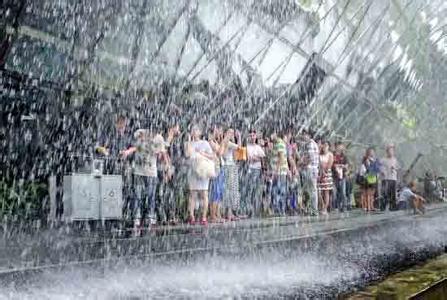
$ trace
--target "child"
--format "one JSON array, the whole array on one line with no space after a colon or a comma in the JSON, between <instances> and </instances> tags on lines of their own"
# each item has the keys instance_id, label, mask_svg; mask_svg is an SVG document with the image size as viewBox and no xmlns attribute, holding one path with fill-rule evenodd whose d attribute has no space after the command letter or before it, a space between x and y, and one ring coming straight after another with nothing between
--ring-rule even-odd
<instances>
[{"instance_id":1,"label":"child","mask_svg":"<svg viewBox=\"0 0 447 300\"><path fill-rule=\"evenodd\" d=\"M412 206L415 214L420 213L420 214L424 214L425 213L425 209L424 204L426 202L424 198L421 196L417 194L415 194L416 188L416 182L411 180L410 184L401 191L398 202L398 209L401 209L400 210L409 208Z\"/></svg>"}]
</instances>

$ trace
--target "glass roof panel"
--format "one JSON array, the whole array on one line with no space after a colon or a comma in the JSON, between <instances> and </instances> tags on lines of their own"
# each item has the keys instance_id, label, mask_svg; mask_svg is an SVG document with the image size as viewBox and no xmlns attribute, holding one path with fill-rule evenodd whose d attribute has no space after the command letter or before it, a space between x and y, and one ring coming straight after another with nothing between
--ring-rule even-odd
<instances>
[{"instance_id":1,"label":"glass roof panel","mask_svg":"<svg viewBox=\"0 0 447 300\"><path fill-rule=\"evenodd\" d=\"M6 62L6 68L16 71L19 71L30 76L45 80L64 81L66 77L66 68L69 62L67 50L65 47L61 47L54 43L47 43L43 45L39 39L25 35L21 35L15 42L10 51L11 51Z\"/></svg>"},{"instance_id":2,"label":"glass roof panel","mask_svg":"<svg viewBox=\"0 0 447 300\"><path fill-rule=\"evenodd\" d=\"M298 78L302 69L306 65L307 60L295 53L290 58L290 48L285 45L277 40L276 39L273 43L260 68L260 70L264 80L267 80L265 83L268 86L272 85L276 80L277 76L279 76L277 83L280 84L290 84L295 82ZM277 66L288 61L286 64L286 66L267 81L268 76L274 72Z\"/></svg>"},{"instance_id":3,"label":"glass roof panel","mask_svg":"<svg viewBox=\"0 0 447 300\"><path fill-rule=\"evenodd\" d=\"M216 34L219 29L223 26L228 18L232 14L234 10L228 6L228 1L218 0L207 0L203 1L200 1L198 5L198 9L197 13L200 19L207 28L209 30L213 33Z\"/></svg>"},{"instance_id":4,"label":"glass roof panel","mask_svg":"<svg viewBox=\"0 0 447 300\"><path fill-rule=\"evenodd\" d=\"M248 62L254 59L256 55L261 55L260 51L264 50L268 45L271 40L271 36L266 33L260 27L255 24L250 24L247 29L236 51L238 53ZM259 67L258 65L254 67Z\"/></svg>"},{"instance_id":5,"label":"glass roof panel","mask_svg":"<svg viewBox=\"0 0 447 300\"><path fill-rule=\"evenodd\" d=\"M291 42L295 45L300 44L304 42L309 41L308 37L311 35L312 27L309 23L302 19L293 19L285 25L282 29L279 34L285 37Z\"/></svg>"},{"instance_id":6,"label":"glass roof panel","mask_svg":"<svg viewBox=\"0 0 447 300\"><path fill-rule=\"evenodd\" d=\"M197 67L197 69L202 70L197 76L194 76L193 82L195 83L199 83L202 81L209 81L210 84L215 84L217 81L217 74L218 68L216 63L214 60L210 62L209 62L204 59L201 59Z\"/></svg>"},{"instance_id":7,"label":"glass roof panel","mask_svg":"<svg viewBox=\"0 0 447 300\"><path fill-rule=\"evenodd\" d=\"M205 57L204 52L202 51L200 46L196 40L190 36L185 46L185 49L182 57L180 66L178 72L182 76L187 76L189 72L196 69L195 65L201 57L203 60Z\"/></svg>"},{"instance_id":8,"label":"glass roof panel","mask_svg":"<svg viewBox=\"0 0 447 300\"><path fill-rule=\"evenodd\" d=\"M254 78L261 83L255 92L264 91L266 95L272 89L287 89L297 79L308 59L314 53L321 54L319 62L325 71L334 74L324 80L335 80L338 87L347 89L349 94L367 95L363 102L371 102L377 117L386 115L400 124L406 120L389 107L398 103L402 105L400 109L424 119L424 114L434 115L439 119L446 114L444 84L442 80L446 75L447 46L445 13L447 9L445 1L324 1L316 14L302 11L290 2L276 6L270 1L249 1L243 4L235 0L183 0L129 1L103 0L94 2L69 0L53 1L28 1L26 10L20 21L18 33L14 32L10 19L5 21L7 32L15 38L6 60L7 69L63 83L74 74L83 83L113 88L131 87L149 89L156 87L164 80L174 78L180 81L187 75L187 81L198 82L203 80L228 86L232 82L240 79L244 87ZM325 104L327 89L324 85L316 100ZM431 129L427 122L418 122L418 131ZM189 23L198 25L189 32ZM343 101L344 97L338 96L334 102ZM415 108L420 103L425 103L421 108ZM219 73L223 66L229 68Z\"/></svg>"}]
</instances>

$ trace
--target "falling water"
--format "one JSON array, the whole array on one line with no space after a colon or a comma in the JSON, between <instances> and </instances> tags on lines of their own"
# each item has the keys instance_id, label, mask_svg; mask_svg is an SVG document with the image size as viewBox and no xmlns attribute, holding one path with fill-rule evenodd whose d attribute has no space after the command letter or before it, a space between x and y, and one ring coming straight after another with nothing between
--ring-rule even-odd
<instances>
[{"instance_id":1,"label":"falling water","mask_svg":"<svg viewBox=\"0 0 447 300\"><path fill-rule=\"evenodd\" d=\"M130 137L141 128L166 135L168 128L179 127L177 145L181 152L192 123L202 126L206 136L217 124L236 128L245 141L249 130L255 129L263 139L275 132L291 130L296 140L304 129L314 128L318 136L349 145L348 155L353 169L357 168L365 148L374 145L382 156L385 143L395 143L402 170L407 170L418 157L410 177L421 180L425 173L444 176L447 168L446 151L447 106L445 84L447 69L446 1L440 0L377 0L361 1L339 0L181 0L19 1L5 0L0 9L0 231L0 279L15 269L22 276L2 282L0 299L149 298L213 298L293 296L328 297L351 290L392 270L393 260L398 265L407 259L439 252L445 244L446 219L436 213L414 220L411 216L402 217L402 224L391 223L396 215L358 219L345 215L328 220L297 217L292 221L258 228L222 225L222 230L196 232L187 227L140 239L123 234L121 206L108 211L112 224L104 234L100 218L94 217L97 229L80 229L74 224L67 198L95 199L92 182L100 182L101 170L119 157L119 152L97 161L101 137L110 137L119 118L125 116ZM206 247L203 256L195 254L188 258L173 256L153 261L156 246L171 251L186 251ZM68 187L66 175L81 174L85 190ZM124 198L119 177L105 198ZM175 196L186 198L186 183L178 179L172 185ZM120 243L135 245L125 251L112 245ZM245 195L247 185L240 184L241 195ZM135 254L140 246L145 249L141 255ZM40 268L59 263L59 268ZM356 232L339 237L340 232ZM27 274L31 267L39 270ZM312 232L312 239L303 232Z\"/></svg>"}]
</instances>

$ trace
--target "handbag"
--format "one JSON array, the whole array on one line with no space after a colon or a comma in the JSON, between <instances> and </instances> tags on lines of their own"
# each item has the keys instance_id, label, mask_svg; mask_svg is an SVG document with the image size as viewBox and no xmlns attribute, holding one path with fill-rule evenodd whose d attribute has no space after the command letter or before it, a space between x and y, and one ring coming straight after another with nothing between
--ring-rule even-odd
<instances>
[{"instance_id":1,"label":"handbag","mask_svg":"<svg viewBox=\"0 0 447 300\"><path fill-rule=\"evenodd\" d=\"M365 183L365 177L361 175L359 173L355 175L357 176L356 177L355 180L356 184L360 185L364 185Z\"/></svg>"},{"instance_id":2,"label":"handbag","mask_svg":"<svg viewBox=\"0 0 447 300\"><path fill-rule=\"evenodd\" d=\"M245 147L238 147L234 152L234 157L236 161L246 161L247 159L247 148Z\"/></svg>"},{"instance_id":3,"label":"handbag","mask_svg":"<svg viewBox=\"0 0 447 300\"><path fill-rule=\"evenodd\" d=\"M377 183L377 176L374 174L367 173L365 177L366 183L369 185L373 185Z\"/></svg>"},{"instance_id":4,"label":"handbag","mask_svg":"<svg viewBox=\"0 0 447 300\"><path fill-rule=\"evenodd\" d=\"M198 156L200 157L195 158L193 162L193 170L198 177L202 179L208 179L213 178L217 176L216 171L216 167L214 161L202 156Z\"/></svg>"}]
</instances>

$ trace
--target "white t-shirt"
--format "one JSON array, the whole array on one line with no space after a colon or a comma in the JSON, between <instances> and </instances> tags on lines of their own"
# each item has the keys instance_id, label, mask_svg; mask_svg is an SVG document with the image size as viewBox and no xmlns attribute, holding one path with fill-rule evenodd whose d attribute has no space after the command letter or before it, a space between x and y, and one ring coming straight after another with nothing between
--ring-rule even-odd
<instances>
[{"instance_id":1,"label":"white t-shirt","mask_svg":"<svg viewBox=\"0 0 447 300\"><path fill-rule=\"evenodd\" d=\"M411 203L411 202L416 196L411 190L410 188L406 187L401 192L399 196L398 202L402 202Z\"/></svg>"},{"instance_id":2,"label":"white t-shirt","mask_svg":"<svg viewBox=\"0 0 447 300\"><path fill-rule=\"evenodd\" d=\"M223 156L225 166L226 165L234 165L234 152L238 147L238 145L234 143L230 142L229 142L226 150Z\"/></svg>"},{"instance_id":3,"label":"white t-shirt","mask_svg":"<svg viewBox=\"0 0 447 300\"><path fill-rule=\"evenodd\" d=\"M261 169L262 167L261 160L257 161L250 161L251 158L255 157L259 159L265 157L265 153L261 146L256 144L248 144L247 147L247 156L249 161L249 168L254 169Z\"/></svg>"},{"instance_id":4,"label":"white t-shirt","mask_svg":"<svg viewBox=\"0 0 447 300\"><path fill-rule=\"evenodd\" d=\"M134 174L141 176L157 177L157 155L160 153L165 152L165 143L163 138L161 135L157 135L152 139L146 142L140 142L136 144L137 150L135 155L135 159Z\"/></svg>"},{"instance_id":5,"label":"white t-shirt","mask_svg":"<svg viewBox=\"0 0 447 300\"><path fill-rule=\"evenodd\" d=\"M213 154L212 148L211 147L208 141L202 140L198 140L200 141L195 141L191 142L191 145L193 149L193 152L191 158L196 158L198 154L196 153L199 152L205 152L209 154Z\"/></svg>"},{"instance_id":6,"label":"white t-shirt","mask_svg":"<svg viewBox=\"0 0 447 300\"><path fill-rule=\"evenodd\" d=\"M382 179L385 180L397 180L397 172L399 168L399 164L396 158L392 157L393 158L385 158L381 159L381 165Z\"/></svg>"}]
</instances>

